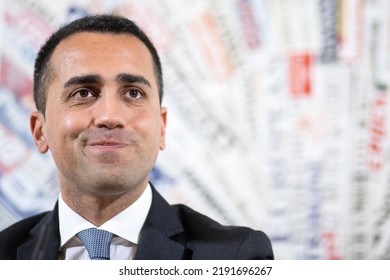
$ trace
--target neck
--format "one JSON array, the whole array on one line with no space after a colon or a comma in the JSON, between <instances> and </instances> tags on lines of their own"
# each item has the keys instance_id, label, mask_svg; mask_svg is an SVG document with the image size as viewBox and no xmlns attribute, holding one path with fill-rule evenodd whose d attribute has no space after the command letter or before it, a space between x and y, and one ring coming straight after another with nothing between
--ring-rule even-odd
<instances>
[{"instance_id":1,"label":"neck","mask_svg":"<svg viewBox=\"0 0 390 280\"><path fill-rule=\"evenodd\" d=\"M66 204L82 217L98 227L115 216L134 203L143 193L146 187L136 189L119 194L111 195L104 195L73 190L68 192L61 189L63 199Z\"/></svg>"}]
</instances>

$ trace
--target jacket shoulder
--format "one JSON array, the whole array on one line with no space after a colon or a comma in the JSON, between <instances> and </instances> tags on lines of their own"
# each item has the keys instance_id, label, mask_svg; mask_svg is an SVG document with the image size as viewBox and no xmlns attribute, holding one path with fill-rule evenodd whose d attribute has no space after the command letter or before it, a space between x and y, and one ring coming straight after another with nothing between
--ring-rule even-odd
<instances>
[{"instance_id":1,"label":"jacket shoulder","mask_svg":"<svg viewBox=\"0 0 390 280\"><path fill-rule=\"evenodd\" d=\"M187 247L192 249L193 253L192 259L274 259L271 243L268 237L264 232L247 227L239 226L233 226L223 225L207 216L196 211L185 205L178 204L172 206L175 210L182 223L187 239Z\"/></svg>"},{"instance_id":2,"label":"jacket shoulder","mask_svg":"<svg viewBox=\"0 0 390 280\"><path fill-rule=\"evenodd\" d=\"M16 251L19 246L24 243L29 239L31 229L49 212L44 212L19 221L0 231L0 259L16 259Z\"/></svg>"}]
</instances>

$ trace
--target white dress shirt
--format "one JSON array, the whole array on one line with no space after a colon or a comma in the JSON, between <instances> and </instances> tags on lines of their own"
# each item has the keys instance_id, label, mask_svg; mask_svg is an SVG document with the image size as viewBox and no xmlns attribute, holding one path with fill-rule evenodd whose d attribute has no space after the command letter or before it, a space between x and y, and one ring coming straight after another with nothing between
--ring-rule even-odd
<instances>
[{"instance_id":1,"label":"white dress shirt","mask_svg":"<svg viewBox=\"0 0 390 280\"><path fill-rule=\"evenodd\" d=\"M138 200L137 200L130 206L99 227L99 229L106 230L116 235L112 241L110 249L111 260L129 260L134 259L137 247L140 231L145 221L151 205L152 199L152 192L149 183L145 190ZM86 220L71 209L63 200L60 193L59 200L59 225L61 241L61 251L59 259L72 260L89 260L88 252L82 243L75 235L82 230L90 228L97 228L93 224Z\"/></svg>"}]
</instances>

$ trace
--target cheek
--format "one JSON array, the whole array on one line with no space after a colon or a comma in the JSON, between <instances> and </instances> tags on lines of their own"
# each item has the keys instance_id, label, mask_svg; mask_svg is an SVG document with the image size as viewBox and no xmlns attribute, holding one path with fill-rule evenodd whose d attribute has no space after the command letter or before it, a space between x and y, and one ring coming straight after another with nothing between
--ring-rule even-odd
<instances>
[{"instance_id":1,"label":"cheek","mask_svg":"<svg viewBox=\"0 0 390 280\"><path fill-rule=\"evenodd\" d=\"M52 116L47 116L48 121L50 121L50 126L48 126L49 146L50 144L57 145L63 142L69 138L73 139L77 138L80 132L82 131L86 124L83 123L83 119L86 119L76 114L69 114L62 112L60 112Z\"/></svg>"},{"instance_id":2,"label":"cheek","mask_svg":"<svg viewBox=\"0 0 390 280\"><path fill-rule=\"evenodd\" d=\"M64 130L65 131L69 133L70 133L75 130L82 126L82 118L76 118L73 116L69 116L65 115L59 120L60 124Z\"/></svg>"},{"instance_id":3,"label":"cheek","mask_svg":"<svg viewBox=\"0 0 390 280\"><path fill-rule=\"evenodd\" d=\"M161 120L159 117L160 115L153 114L147 113L138 114L134 120L133 124L133 128L137 130L139 133L143 135L143 138L149 138L145 140L147 140L153 142L159 142L159 138L161 129Z\"/></svg>"}]
</instances>

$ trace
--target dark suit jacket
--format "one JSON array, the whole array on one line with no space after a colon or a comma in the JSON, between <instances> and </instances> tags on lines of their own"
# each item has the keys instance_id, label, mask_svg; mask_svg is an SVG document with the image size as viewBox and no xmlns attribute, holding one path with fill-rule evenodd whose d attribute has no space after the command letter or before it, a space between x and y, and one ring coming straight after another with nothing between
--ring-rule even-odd
<instances>
[{"instance_id":1,"label":"dark suit jacket","mask_svg":"<svg viewBox=\"0 0 390 280\"><path fill-rule=\"evenodd\" d=\"M233 259L274 259L272 247L269 239L263 232L241 227L223 226L209 218L183 205L169 205L152 186L153 196L151 208L141 232L135 259L145 260L160 259L172 260L189 259L207 260L216 259L222 260ZM43 213L20 221L0 232L0 259L30 259L34 256L42 259L52 259L57 260L59 257L60 241L58 211L57 203L53 211ZM41 248L40 253L34 254L37 247Z\"/></svg>"}]
</instances>

